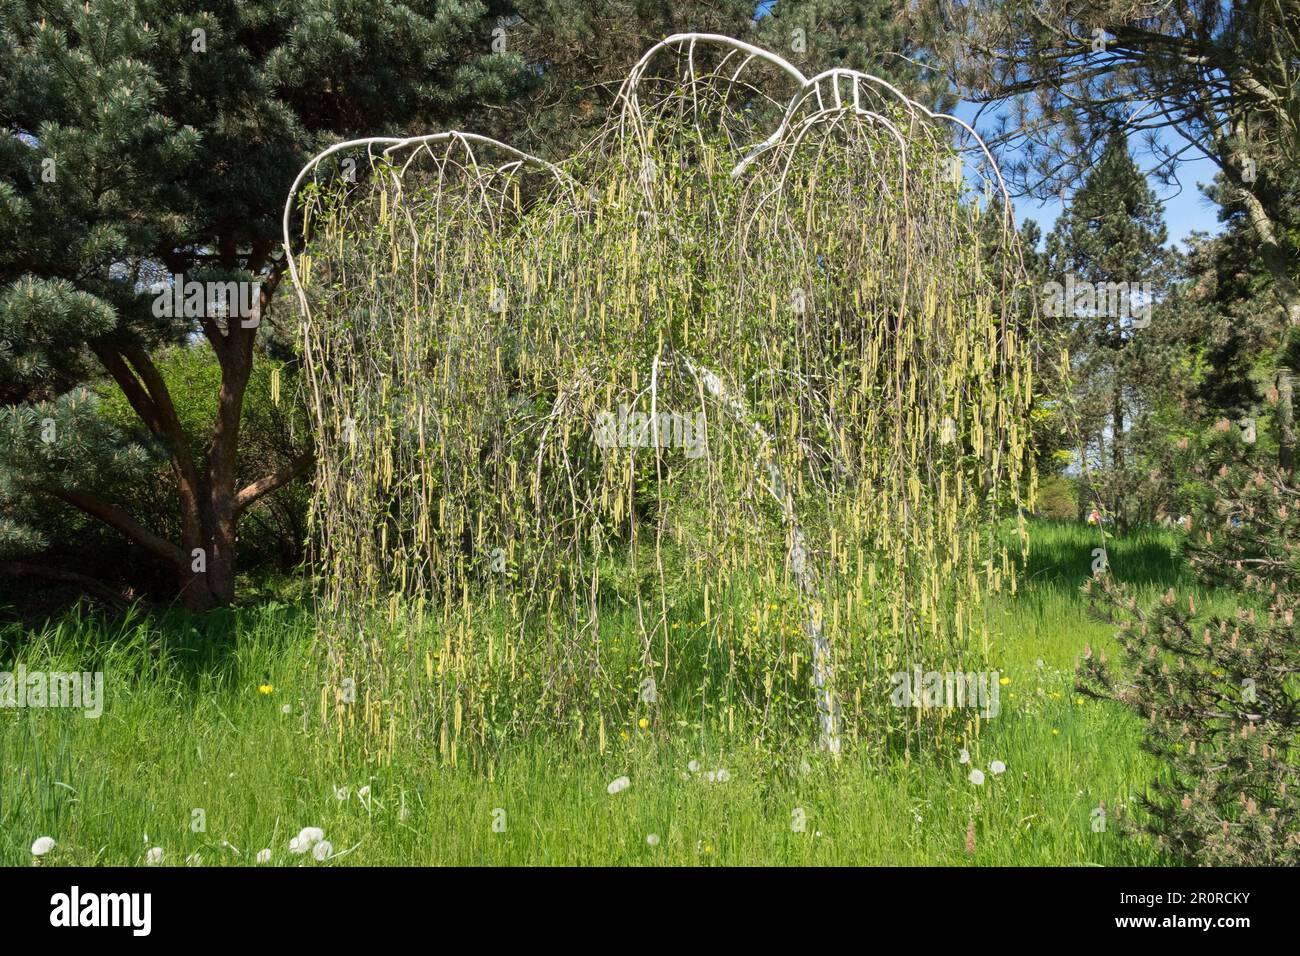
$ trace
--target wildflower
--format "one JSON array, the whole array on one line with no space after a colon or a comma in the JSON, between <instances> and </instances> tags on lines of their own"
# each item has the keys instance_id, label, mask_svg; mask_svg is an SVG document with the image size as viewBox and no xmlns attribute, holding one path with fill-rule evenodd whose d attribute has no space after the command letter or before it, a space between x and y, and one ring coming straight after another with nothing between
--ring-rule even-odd
<instances>
[{"instance_id":1,"label":"wildflower","mask_svg":"<svg viewBox=\"0 0 1300 956\"><path fill-rule=\"evenodd\" d=\"M611 782L607 788L607 792L612 795L619 793L630 787L630 779L626 776L620 776Z\"/></svg>"},{"instance_id":2,"label":"wildflower","mask_svg":"<svg viewBox=\"0 0 1300 956\"><path fill-rule=\"evenodd\" d=\"M983 772L978 769L972 769L968 777L969 781L974 785L979 786L983 785L985 778Z\"/></svg>"},{"instance_id":3,"label":"wildflower","mask_svg":"<svg viewBox=\"0 0 1300 956\"><path fill-rule=\"evenodd\" d=\"M349 797L350 790L347 786L336 788L335 795L337 800L342 801L346 801Z\"/></svg>"},{"instance_id":4,"label":"wildflower","mask_svg":"<svg viewBox=\"0 0 1300 956\"><path fill-rule=\"evenodd\" d=\"M317 862L325 861L332 853L332 844L328 841L323 840L315 845L312 850L313 857Z\"/></svg>"},{"instance_id":5,"label":"wildflower","mask_svg":"<svg viewBox=\"0 0 1300 956\"><path fill-rule=\"evenodd\" d=\"M647 835L646 842L649 846L657 846L660 842L660 838L658 834L652 833Z\"/></svg>"},{"instance_id":6,"label":"wildflower","mask_svg":"<svg viewBox=\"0 0 1300 956\"><path fill-rule=\"evenodd\" d=\"M297 855L302 855L324 839L324 834L322 829L318 827L304 827L295 838L291 839L289 846L290 851Z\"/></svg>"},{"instance_id":7,"label":"wildflower","mask_svg":"<svg viewBox=\"0 0 1300 956\"><path fill-rule=\"evenodd\" d=\"M50 836L42 836L35 840L31 846L31 853L33 857L42 857L51 851L55 845L55 841Z\"/></svg>"},{"instance_id":8,"label":"wildflower","mask_svg":"<svg viewBox=\"0 0 1300 956\"><path fill-rule=\"evenodd\" d=\"M155 846L148 850L146 856L146 861L147 865L160 865L163 859L164 853L163 848Z\"/></svg>"},{"instance_id":9,"label":"wildflower","mask_svg":"<svg viewBox=\"0 0 1300 956\"><path fill-rule=\"evenodd\" d=\"M1082 706L1085 702L1083 697L1077 697L1075 702L1077 706Z\"/></svg>"},{"instance_id":10,"label":"wildflower","mask_svg":"<svg viewBox=\"0 0 1300 956\"><path fill-rule=\"evenodd\" d=\"M273 685L269 683L262 683L258 688L259 693L263 695L268 695L272 693L274 689Z\"/></svg>"},{"instance_id":11,"label":"wildflower","mask_svg":"<svg viewBox=\"0 0 1300 956\"><path fill-rule=\"evenodd\" d=\"M963 748L960 752L959 757L959 763L964 765L970 763L970 755L967 749Z\"/></svg>"},{"instance_id":12,"label":"wildflower","mask_svg":"<svg viewBox=\"0 0 1300 956\"><path fill-rule=\"evenodd\" d=\"M291 705L287 703L281 707L281 713L287 715L291 713Z\"/></svg>"},{"instance_id":13,"label":"wildflower","mask_svg":"<svg viewBox=\"0 0 1300 956\"><path fill-rule=\"evenodd\" d=\"M688 764L688 769L691 773L695 773L699 772L700 766L699 762L695 760L691 760Z\"/></svg>"},{"instance_id":14,"label":"wildflower","mask_svg":"<svg viewBox=\"0 0 1300 956\"><path fill-rule=\"evenodd\" d=\"M999 679L999 684L1002 686L1008 686L1011 682L1011 678L1008 676L1001 676Z\"/></svg>"},{"instance_id":15,"label":"wildflower","mask_svg":"<svg viewBox=\"0 0 1300 956\"><path fill-rule=\"evenodd\" d=\"M1056 728L1053 728L1051 732L1053 736L1059 736L1060 734L1060 730Z\"/></svg>"},{"instance_id":16,"label":"wildflower","mask_svg":"<svg viewBox=\"0 0 1300 956\"><path fill-rule=\"evenodd\" d=\"M364 800L369 797L371 791L370 787L367 785L358 789L357 794L358 798Z\"/></svg>"},{"instance_id":17,"label":"wildflower","mask_svg":"<svg viewBox=\"0 0 1300 956\"><path fill-rule=\"evenodd\" d=\"M271 852L269 848L264 848L257 853L256 858L256 862L260 864L270 863L271 857Z\"/></svg>"},{"instance_id":18,"label":"wildflower","mask_svg":"<svg viewBox=\"0 0 1300 956\"><path fill-rule=\"evenodd\" d=\"M649 725L648 718L643 717L638 720L638 727L643 730L647 729Z\"/></svg>"},{"instance_id":19,"label":"wildflower","mask_svg":"<svg viewBox=\"0 0 1300 956\"><path fill-rule=\"evenodd\" d=\"M1006 769L1005 764L999 760L993 760L990 766L990 772L995 775L1001 775Z\"/></svg>"}]
</instances>

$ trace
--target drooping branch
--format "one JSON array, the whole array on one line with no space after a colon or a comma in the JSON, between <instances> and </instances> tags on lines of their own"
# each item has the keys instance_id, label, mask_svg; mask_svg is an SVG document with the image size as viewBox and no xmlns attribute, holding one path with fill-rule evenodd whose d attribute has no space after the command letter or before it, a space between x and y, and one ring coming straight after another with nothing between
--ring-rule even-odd
<instances>
[{"instance_id":1,"label":"drooping branch","mask_svg":"<svg viewBox=\"0 0 1300 956\"><path fill-rule=\"evenodd\" d=\"M824 609L815 561L810 560L807 544L795 506L793 495L783 480L773 440L740 397L713 371L701 368L679 352L674 358L750 437L757 460L768 478L766 489L780 507L788 536L788 560L793 577L803 599L804 627L812 653L813 680L820 732L820 745L835 754L840 750L836 701L831 679L833 671L832 652L823 625Z\"/></svg>"}]
</instances>

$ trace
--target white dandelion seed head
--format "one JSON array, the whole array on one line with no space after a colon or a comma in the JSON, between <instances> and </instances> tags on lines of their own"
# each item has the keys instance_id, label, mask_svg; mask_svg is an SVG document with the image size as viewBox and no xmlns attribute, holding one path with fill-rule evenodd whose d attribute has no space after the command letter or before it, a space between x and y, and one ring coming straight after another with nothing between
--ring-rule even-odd
<instances>
[{"instance_id":1,"label":"white dandelion seed head","mask_svg":"<svg viewBox=\"0 0 1300 956\"><path fill-rule=\"evenodd\" d=\"M368 785L362 787L358 789L357 794L359 798L364 799L370 796L371 789Z\"/></svg>"},{"instance_id":2,"label":"white dandelion seed head","mask_svg":"<svg viewBox=\"0 0 1300 956\"><path fill-rule=\"evenodd\" d=\"M146 858L147 865L157 865L161 863L165 854L161 847L154 846L147 851Z\"/></svg>"},{"instance_id":3,"label":"white dandelion seed head","mask_svg":"<svg viewBox=\"0 0 1300 956\"><path fill-rule=\"evenodd\" d=\"M293 837L289 843L289 848L290 852L296 855L300 855L306 852L310 845L298 837Z\"/></svg>"},{"instance_id":4,"label":"white dandelion seed head","mask_svg":"<svg viewBox=\"0 0 1300 956\"><path fill-rule=\"evenodd\" d=\"M914 816L917 823L923 823L922 816L918 814Z\"/></svg>"},{"instance_id":5,"label":"white dandelion seed head","mask_svg":"<svg viewBox=\"0 0 1300 956\"><path fill-rule=\"evenodd\" d=\"M256 858L256 862L260 864L270 863L272 854L270 848L264 848L257 853Z\"/></svg>"},{"instance_id":6,"label":"white dandelion seed head","mask_svg":"<svg viewBox=\"0 0 1300 956\"><path fill-rule=\"evenodd\" d=\"M688 764L687 768L691 773L695 773L699 772L700 768L700 763L696 760L691 760Z\"/></svg>"},{"instance_id":7,"label":"white dandelion seed head","mask_svg":"<svg viewBox=\"0 0 1300 956\"><path fill-rule=\"evenodd\" d=\"M971 783L977 786L983 785L985 778L983 772L978 769L972 769L968 778Z\"/></svg>"},{"instance_id":8,"label":"white dandelion seed head","mask_svg":"<svg viewBox=\"0 0 1300 956\"><path fill-rule=\"evenodd\" d=\"M36 857L40 857L50 852L55 847L55 841L50 836L43 836L36 839L31 846L31 854Z\"/></svg>"},{"instance_id":9,"label":"white dandelion seed head","mask_svg":"<svg viewBox=\"0 0 1300 956\"><path fill-rule=\"evenodd\" d=\"M287 715L291 713L291 704L287 703L281 706L281 713Z\"/></svg>"},{"instance_id":10,"label":"white dandelion seed head","mask_svg":"<svg viewBox=\"0 0 1300 956\"><path fill-rule=\"evenodd\" d=\"M323 840L315 844L312 850L313 857L317 861L323 861L330 857L332 853L332 844L328 841Z\"/></svg>"},{"instance_id":11,"label":"white dandelion seed head","mask_svg":"<svg viewBox=\"0 0 1300 956\"><path fill-rule=\"evenodd\" d=\"M647 835L646 839L646 843L651 846L658 846L660 842L660 838L658 834L652 833Z\"/></svg>"},{"instance_id":12,"label":"white dandelion seed head","mask_svg":"<svg viewBox=\"0 0 1300 956\"><path fill-rule=\"evenodd\" d=\"M730 772L724 768L721 768L715 772L715 777L718 782L726 782L730 780Z\"/></svg>"},{"instance_id":13,"label":"white dandelion seed head","mask_svg":"<svg viewBox=\"0 0 1300 956\"><path fill-rule=\"evenodd\" d=\"M1002 774L1006 769L1005 763L999 760L993 760L990 766L990 772L995 775Z\"/></svg>"},{"instance_id":14,"label":"white dandelion seed head","mask_svg":"<svg viewBox=\"0 0 1300 956\"><path fill-rule=\"evenodd\" d=\"M811 773L811 767L808 761L804 760L805 761L801 761L799 768L801 774L806 775Z\"/></svg>"},{"instance_id":15,"label":"white dandelion seed head","mask_svg":"<svg viewBox=\"0 0 1300 956\"><path fill-rule=\"evenodd\" d=\"M344 786L336 789L335 794L336 798L340 801L345 801L349 798L350 792L348 787Z\"/></svg>"},{"instance_id":16,"label":"white dandelion seed head","mask_svg":"<svg viewBox=\"0 0 1300 956\"><path fill-rule=\"evenodd\" d=\"M630 787L630 779L626 776L620 776L611 782L607 788L607 792L612 795L622 792Z\"/></svg>"},{"instance_id":17,"label":"white dandelion seed head","mask_svg":"<svg viewBox=\"0 0 1300 956\"><path fill-rule=\"evenodd\" d=\"M324 834L323 829L316 827L305 827L298 833L298 840L308 848L324 839Z\"/></svg>"},{"instance_id":18,"label":"white dandelion seed head","mask_svg":"<svg viewBox=\"0 0 1300 956\"><path fill-rule=\"evenodd\" d=\"M964 765L970 763L970 755L967 749L963 748L960 752L959 757L959 763Z\"/></svg>"}]
</instances>

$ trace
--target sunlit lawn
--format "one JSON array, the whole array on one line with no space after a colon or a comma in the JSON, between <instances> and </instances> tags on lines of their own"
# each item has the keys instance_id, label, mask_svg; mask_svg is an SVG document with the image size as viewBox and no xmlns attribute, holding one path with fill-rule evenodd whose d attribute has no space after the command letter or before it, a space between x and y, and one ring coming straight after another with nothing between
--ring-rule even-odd
<instances>
[{"instance_id":1,"label":"sunlit lawn","mask_svg":"<svg viewBox=\"0 0 1300 956\"><path fill-rule=\"evenodd\" d=\"M812 749L775 759L738 735L632 726L611 737L605 753L544 737L518 743L490 762L447 767L414 739L396 748L391 764L321 733L297 696L313 669L310 613L293 607L267 605L209 619L199 631L183 618L117 622L71 617L52 625L20 651L27 668L69 669L87 662L94 647L110 684L105 712L97 721L61 710L0 709L0 864L25 864L34 838L47 835L57 840L44 865L143 864L149 847L162 847L164 864L249 864L266 847L273 865L327 865L289 851L290 840L306 825L323 828L336 864L743 864L1138 865L1162 862L1149 842L1119 834L1113 813L1132 804L1157 770L1139 748L1141 723L1116 707L1083 700L1072 692L1072 666L1086 643L1116 653L1108 626L1090 619L1078 587L1090 572L1095 535L1082 527L1039 523L1032 527L1034 549L1019 592L989 608L995 624L995 657L1005 678L998 717L985 722L963 765L956 740L918 755L878 758L850 751L836 761ZM1150 596L1174 583L1189 586L1170 551L1175 535L1145 533L1111 545L1114 571ZM2 669L14 670L14 632ZM611 795L609 783L624 775L631 784ZM968 779L973 768L985 774L981 786Z\"/></svg>"}]
</instances>

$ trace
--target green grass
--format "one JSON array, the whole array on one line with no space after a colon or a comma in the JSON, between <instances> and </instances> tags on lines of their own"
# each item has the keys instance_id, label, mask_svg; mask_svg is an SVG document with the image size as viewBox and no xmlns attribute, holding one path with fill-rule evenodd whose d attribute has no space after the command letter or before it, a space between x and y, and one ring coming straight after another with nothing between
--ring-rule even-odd
<instances>
[{"instance_id":1,"label":"green grass","mask_svg":"<svg viewBox=\"0 0 1300 956\"><path fill-rule=\"evenodd\" d=\"M180 864L197 852L205 864L251 864L258 849L270 848L276 865L323 865L288 852L288 841L304 826L321 826L342 864L623 864L1146 865L1164 862L1149 841L1121 836L1112 818L1096 833L1089 814L1103 801L1108 813L1130 805L1158 771L1140 749L1141 723L1118 707L1075 699L1071 670L1085 643L1117 653L1108 627L1089 618L1079 586L1089 574L1096 534L1073 524L1036 523L1019 595L996 600L994 659L1011 682L1002 688L1001 714L984 724L970 756L987 778L975 787L958 761L959 744L911 759L848 753L836 762L814 750L776 757L740 737L707 731L611 728L606 752L541 736L509 747L492 763L452 768L430 757L429 741L402 740L390 762L367 758L358 745L323 735L313 715L304 731L302 689L314 672L311 615L298 607L270 604L195 621L178 615L110 621L70 616L33 635L6 634L2 668L104 670L108 699L102 717L88 720L75 711L0 708L0 865L25 865L33 839L47 834L58 842L45 865L143 864L148 846L162 846L165 863ZM1192 587L1172 550L1177 535L1144 531L1110 545L1114 571L1149 599L1170 586ZM632 785L620 794L607 794L609 781L626 774ZM705 782L702 771L728 770L726 782ZM967 825L974 821L976 852L966 853ZM995 759L1007 766L999 777L987 772ZM196 833L194 810L203 811L205 830Z\"/></svg>"}]
</instances>

